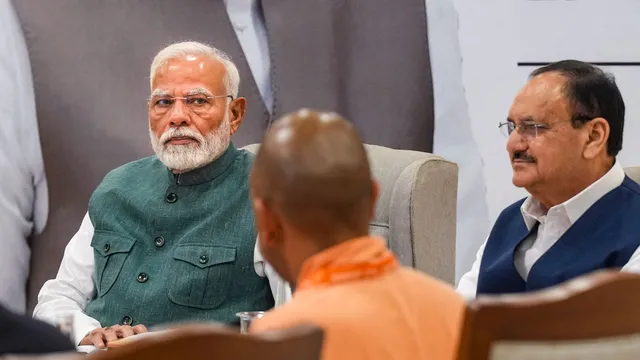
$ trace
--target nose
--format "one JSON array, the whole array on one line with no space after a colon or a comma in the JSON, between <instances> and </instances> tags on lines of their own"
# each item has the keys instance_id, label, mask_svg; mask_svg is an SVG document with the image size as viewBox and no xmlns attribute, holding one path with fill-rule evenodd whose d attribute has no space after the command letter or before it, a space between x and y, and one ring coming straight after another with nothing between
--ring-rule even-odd
<instances>
[{"instance_id":1,"label":"nose","mask_svg":"<svg viewBox=\"0 0 640 360\"><path fill-rule=\"evenodd\" d=\"M172 126L178 127L181 126L187 126L191 124L190 114L189 110L184 102L180 100L176 99L168 114L171 127Z\"/></svg>"},{"instance_id":2,"label":"nose","mask_svg":"<svg viewBox=\"0 0 640 360\"><path fill-rule=\"evenodd\" d=\"M528 143L518 131L513 131L509 136L507 140L506 148L509 154L512 154L517 151L526 151L528 147Z\"/></svg>"}]
</instances>

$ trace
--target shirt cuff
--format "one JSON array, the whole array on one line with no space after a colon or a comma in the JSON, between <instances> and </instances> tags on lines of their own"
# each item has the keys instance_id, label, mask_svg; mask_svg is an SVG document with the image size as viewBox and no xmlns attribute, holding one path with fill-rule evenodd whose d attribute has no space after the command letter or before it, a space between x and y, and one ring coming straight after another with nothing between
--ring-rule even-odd
<instances>
[{"instance_id":1,"label":"shirt cuff","mask_svg":"<svg viewBox=\"0 0 640 360\"><path fill-rule=\"evenodd\" d=\"M97 328L101 328L101 324L96 320L90 317L82 312L78 311L73 313L73 340L75 345L78 346L81 341L85 338L88 333Z\"/></svg>"}]
</instances>

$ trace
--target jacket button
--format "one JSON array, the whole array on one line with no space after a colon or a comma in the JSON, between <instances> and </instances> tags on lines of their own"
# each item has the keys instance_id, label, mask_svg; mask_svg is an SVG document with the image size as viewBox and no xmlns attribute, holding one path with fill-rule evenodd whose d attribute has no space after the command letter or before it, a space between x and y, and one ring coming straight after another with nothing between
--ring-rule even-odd
<instances>
[{"instance_id":1,"label":"jacket button","mask_svg":"<svg viewBox=\"0 0 640 360\"><path fill-rule=\"evenodd\" d=\"M202 264L206 264L208 261L208 256L206 255L201 255L199 259L199 262Z\"/></svg>"},{"instance_id":2,"label":"jacket button","mask_svg":"<svg viewBox=\"0 0 640 360\"><path fill-rule=\"evenodd\" d=\"M173 193L169 193L167 194L166 195L166 201L169 203L174 203L176 202L178 198L177 194Z\"/></svg>"},{"instance_id":3,"label":"jacket button","mask_svg":"<svg viewBox=\"0 0 640 360\"><path fill-rule=\"evenodd\" d=\"M161 236L157 237L156 237L154 241L156 247L162 247L165 243L165 239Z\"/></svg>"},{"instance_id":4,"label":"jacket button","mask_svg":"<svg viewBox=\"0 0 640 360\"><path fill-rule=\"evenodd\" d=\"M133 322L131 317L127 315L125 315L122 320L122 325L131 325L132 323Z\"/></svg>"},{"instance_id":5,"label":"jacket button","mask_svg":"<svg viewBox=\"0 0 640 360\"><path fill-rule=\"evenodd\" d=\"M136 279L137 279L138 282L143 283L147 281L148 280L148 276L145 272L138 274Z\"/></svg>"},{"instance_id":6,"label":"jacket button","mask_svg":"<svg viewBox=\"0 0 640 360\"><path fill-rule=\"evenodd\" d=\"M103 249L105 253L108 253L110 249L110 243L109 245L108 243L104 245Z\"/></svg>"}]
</instances>

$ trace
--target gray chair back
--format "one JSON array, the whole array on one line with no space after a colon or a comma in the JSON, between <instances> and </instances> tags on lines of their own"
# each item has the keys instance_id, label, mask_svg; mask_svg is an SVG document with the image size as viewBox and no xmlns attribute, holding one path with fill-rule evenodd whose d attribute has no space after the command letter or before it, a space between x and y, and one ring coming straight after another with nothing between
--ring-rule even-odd
<instances>
[{"instance_id":1,"label":"gray chair back","mask_svg":"<svg viewBox=\"0 0 640 360\"><path fill-rule=\"evenodd\" d=\"M370 233L381 237L387 240L389 248L396 254L403 265L411 266L450 283L454 283L455 271L455 241L457 182L458 170L457 165L438 156L422 152L392 149L374 145L365 145L370 161L374 178L378 181L381 189L374 220L370 224ZM243 148L254 153L260 148L257 143Z\"/></svg>"}]
</instances>

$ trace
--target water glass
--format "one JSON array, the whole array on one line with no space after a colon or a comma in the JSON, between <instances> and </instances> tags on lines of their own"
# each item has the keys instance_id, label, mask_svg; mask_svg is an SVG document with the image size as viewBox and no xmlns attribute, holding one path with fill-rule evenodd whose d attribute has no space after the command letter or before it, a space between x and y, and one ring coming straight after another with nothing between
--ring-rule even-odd
<instances>
[{"instance_id":1,"label":"water glass","mask_svg":"<svg viewBox=\"0 0 640 360\"><path fill-rule=\"evenodd\" d=\"M251 324L254 319L258 319L260 318L264 315L264 311L253 311L249 312L242 312L236 313L236 316L240 318L240 332L243 334L247 334Z\"/></svg>"}]
</instances>

